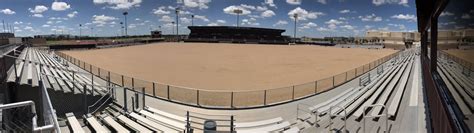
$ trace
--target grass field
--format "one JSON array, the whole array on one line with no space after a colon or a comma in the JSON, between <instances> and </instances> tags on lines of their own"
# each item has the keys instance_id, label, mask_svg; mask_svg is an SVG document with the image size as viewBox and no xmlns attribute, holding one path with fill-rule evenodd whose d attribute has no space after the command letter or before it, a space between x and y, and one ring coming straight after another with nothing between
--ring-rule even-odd
<instances>
[{"instance_id":1,"label":"grass field","mask_svg":"<svg viewBox=\"0 0 474 133\"><path fill-rule=\"evenodd\" d=\"M106 70L148 81L154 81L159 83L196 88L202 90L218 90L237 91L270 89L300 84L319 80L339 74L361 66L397 51L385 49L380 50L336 48L332 47L308 46L288 46L266 45L247 45L225 44L171 43L161 43L157 44L105 49L78 51L65 51L65 53L73 57Z\"/></svg>"}]
</instances>

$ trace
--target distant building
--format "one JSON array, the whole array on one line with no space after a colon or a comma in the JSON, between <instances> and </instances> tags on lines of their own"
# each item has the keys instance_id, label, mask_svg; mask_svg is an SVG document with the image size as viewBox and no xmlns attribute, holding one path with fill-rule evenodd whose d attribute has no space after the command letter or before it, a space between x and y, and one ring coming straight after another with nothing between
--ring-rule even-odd
<instances>
[{"instance_id":1,"label":"distant building","mask_svg":"<svg viewBox=\"0 0 474 133\"><path fill-rule=\"evenodd\" d=\"M0 33L0 39L6 39L15 37L16 36L12 33Z\"/></svg>"},{"instance_id":2,"label":"distant building","mask_svg":"<svg viewBox=\"0 0 474 133\"><path fill-rule=\"evenodd\" d=\"M271 44L288 44L289 39L281 35L286 30L278 29L263 28L249 27L222 26L189 26L190 31L189 38L184 41L191 42L215 42L238 43L248 43Z\"/></svg>"},{"instance_id":3,"label":"distant building","mask_svg":"<svg viewBox=\"0 0 474 133\"><path fill-rule=\"evenodd\" d=\"M151 37L154 38L162 38L162 31L154 30L156 31L151 31Z\"/></svg>"},{"instance_id":4,"label":"distant building","mask_svg":"<svg viewBox=\"0 0 474 133\"><path fill-rule=\"evenodd\" d=\"M384 45L386 48L403 49L411 47L415 42L419 42L420 41L420 37L419 33L415 32L397 32L377 31L368 31L366 35L365 40L362 40L364 45L365 44L377 44Z\"/></svg>"},{"instance_id":5,"label":"distant building","mask_svg":"<svg viewBox=\"0 0 474 133\"><path fill-rule=\"evenodd\" d=\"M438 31L438 49L448 49L462 47L466 46L470 46L470 47L474 46L474 29L465 29L463 30L442 30Z\"/></svg>"}]
</instances>

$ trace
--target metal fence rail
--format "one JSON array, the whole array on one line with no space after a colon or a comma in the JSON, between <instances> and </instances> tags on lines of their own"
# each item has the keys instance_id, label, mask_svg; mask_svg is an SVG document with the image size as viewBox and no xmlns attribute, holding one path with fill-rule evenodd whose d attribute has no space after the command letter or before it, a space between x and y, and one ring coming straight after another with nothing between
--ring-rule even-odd
<instances>
[{"instance_id":1,"label":"metal fence rail","mask_svg":"<svg viewBox=\"0 0 474 133\"><path fill-rule=\"evenodd\" d=\"M55 54L75 65L96 76L99 77L105 81L109 81L114 84L123 87L139 92L144 88L146 95L163 100L194 106L208 108L236 109L262 107L271 105L275 105L300 99L312 96L335 88L338 86L357 78L362 75L376 68L382 64L400 55L400 51L394 53L356 68L350 70L327 78L302 84L270 89L251 91L211 91L204 89L193 88L148 81L127 76L113 72L107 70L87 63L86 62L70 56L61 52L55 52Z\"/></svg>"}]
</instances>

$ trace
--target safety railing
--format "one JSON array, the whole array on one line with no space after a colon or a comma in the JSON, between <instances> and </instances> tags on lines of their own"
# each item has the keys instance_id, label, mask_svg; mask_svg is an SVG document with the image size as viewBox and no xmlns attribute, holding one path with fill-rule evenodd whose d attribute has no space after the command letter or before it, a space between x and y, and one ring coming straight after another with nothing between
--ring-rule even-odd
<instances>
[{"instance_id":1,"label":"safety railing","mask_svg":"<svg viewBox=\"0 0 474 133\"><path fill-rule=\"evenodd\" d=\"M110 80L111 83L116 85L136 91L141 91L141 88L144 88L146 95L155 98L191 106L206 108L221 109L239 109L263 107L280 104L309 97L335 88L338 86L357 78L384 63L399 55L400 51L394 53L381 58L364 65L327 78L302 84L272 89L265 89L253 91L224 91L193 88L148 81L132 77L127 76L104 69L90 64L61 52L55 52L55 54L90 73L106 81Z\"/></svg>"}]
</instances>

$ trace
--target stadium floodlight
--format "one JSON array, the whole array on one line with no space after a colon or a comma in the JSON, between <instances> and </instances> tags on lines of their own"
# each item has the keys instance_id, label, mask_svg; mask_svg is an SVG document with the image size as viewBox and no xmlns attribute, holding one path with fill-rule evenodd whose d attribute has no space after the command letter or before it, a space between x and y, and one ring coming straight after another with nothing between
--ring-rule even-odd
<instances>
[{"instance_id":1,"label":"stadium floodlight","mask_svg":"<svg viewBox=\"0 0 474 133\"><path fill-rule=\"evenodd\" d=\"M95 28L92 27L90 28L91 32L91 37L94 37L93 29Z\"/></svg>"},{"instance_id":2,"label":"stadium floodlight","mask_svg":"<svg viewBox=\"0 0 474 133\"><path fill-rule=\"evenodd\" d=\"M294 21L294 42L296 45L296 38L297 24L298 15L296 12L294 15L293 13Z\"/></svg>"},{"instance_id":3,"label":"stadium floodlight","mask_svg":"<svg viewBox=\"0 0 474 133\"><path fill-rule=\"evenodd\" d=\"M194 26L194 15L191 15L191 26Z\"/></svg>"},{"instance_id":4,"label":"stadium floodlight","mask_svg":"<svg viewBox=\"0 0 474 133\"><path fill-rule=\"evenodd\" d=\"M125 36L128 36L128 31L127 18L128 12L124 11L126 12L123 12L124 18L125 22L124 20L125 24Z\"/></svg>"},{"instance_id":5,"label":"stadium floodlight","mask_svg":"<svg viewBox=\"0 0 474 133\"><path fill-rule=\"evenodd\" d=\"M82 24L79 24L79 41L82 35ZM55 29L55 31L56 31L56 30Z\"/></svg>"},{"instance_id":6,"label":"stadium floodlight","mask_svg":"<svg viewBox=\"0 0 474 133\"><path fill-rule=\"evenodd\" d=\"M176 18L176 36L178 40L177 40L179 43L179 14L180 10L177 6L177 8L175 8Z\"/></svg>"},{"instance_id":7,"label":"stadium floodlight","mask_svg":"<svg viewBox=\"0 0 474 133\"><path fill-rule=\"evenodd\" d=\"M174 27L172 26L171 25L172 29L172 34L174 34ZM176 23L174 21L170 23L173 25Z\"/></svg>"},{"instance_id":8,"label":"stadium floodlight","mask_svg":"<svg viewBox=\"0 0 474 133\"><path fill-rule=\"evenodd\" d=\"M121 22L120 23L121 27L120 31L121 29L121 36L124 36L124 28L123 24L125 23Z\"/></svg>"},{"instance_id":9,"label":"stadium floodlight","mask_svg":"<svg viewBox=\"0 0 474 133\"><path fill-rule=\"evenodd\" d=\"M232 11L237 15L237 27L239 27L239 22L240 24L239 18L240 14L244 13L242 12L244 11L240 9L236 9Z\"/></svg>"}]
</instances>

